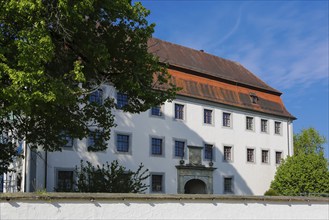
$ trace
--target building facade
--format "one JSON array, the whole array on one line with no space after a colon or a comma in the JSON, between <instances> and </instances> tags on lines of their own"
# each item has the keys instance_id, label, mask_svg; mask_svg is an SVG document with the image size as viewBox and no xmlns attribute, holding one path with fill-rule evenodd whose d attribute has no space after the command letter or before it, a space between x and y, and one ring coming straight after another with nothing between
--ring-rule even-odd
<instances>
[{"instance_id":1,"label":"building facade","mask_svg":"<svg viewBox=\"0 0 329 220\"><path fill-rule=\"evenodd\" d=\"M175 100L153 108L139 114L133 114L124 112L119 108L127 104L127 96L121 93L111 86L104 85L101 91L95 92L93 99L99 101L107 97L111 97L115 99L118 109L114 110L116 127L112 129L111 138L108 142L108 149L103 152L88 152L87 147L92 138L87 138L80 140L72 140L67 146L63 146L63 152L26 152L21 187L21 191L33 191L46 188L48 192L72 187L71 183L74 176L75 166L79 165L81 160L86 160L96 164L101 164L109 161L116 160L129 169L136 170L140 162L149 170L151 175L147 181L150 186L147 193L166 193L170 194L185 193L229 194L246 195L262 195L268 189L276 170L282 159L293 153L293 127L292 123L295 118L286 109L280 97L281 93L266 84L238 63L223 59L209 54L156 39L150 39L149 44L150 52L158 56L161 62L168 64L173 83L181 88Z\"/></svg>"}]
</instances>

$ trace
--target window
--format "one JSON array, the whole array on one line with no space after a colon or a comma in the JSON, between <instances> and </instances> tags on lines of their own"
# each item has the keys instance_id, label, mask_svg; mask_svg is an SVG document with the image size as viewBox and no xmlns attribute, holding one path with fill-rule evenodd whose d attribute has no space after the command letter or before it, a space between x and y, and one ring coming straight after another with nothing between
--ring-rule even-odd
<instances>
[{"instance_id":1,"label":"window","mask_svg":"<svg viewBox=\"0 0 329 220\"><path fill-rule=\"evenodd\" d=\"M212 115L213 111L208 109L204 109L204 123L207 124L212 124Z\"/></svg>"},{"instance_id":2,"label":"window","mask_svg":"<svg viewBox=\"0 0 329 220\"><path fill-rule=\"evenodd\" d=\"M251 117L246 117L246 129L249 130L253 130L253 119L255 118Z\"/></svg>"},{"instance_id":3,"label":"window","mask_svg":"<svg viewBox=\"0 0 329 220\"><path fill-rule=\"evenodd\" d=\"M207 144L205 144L204 151L204 155L205 159L210 160L214 159L213 158L213 145Z\"/></svg>"},{"instance_id":4,"label":"window","mask_svg":"<svg viewBox=\"0 0 329 220\"><path fill-rule=\"evenodd\" d=\"M252 149L248 148L247 151L247 162L255 162L254 153L254 149Z\"/></svg>"},{"instance_id":5,"label":"window","mask_svg":"<svg viewBox=\"0 0 329 220\"><path fill-rule=\"evenodd\" d=\"M151 138L151 154L154 155L162 155L162 150L163 140L159 138Z\"/></svg>"},{"instance_id":6,"label":"window","mask_svg":"<svg viewBox=\"0 0 329 220\"><path fill-rule=\"evenodd\" d=\"M276 164L280 164L282 159L282 152L275 152L275 158Z\"/></svg>"},{"instance_id":7,"label":"window","mask_svg":"<svg viewBox=\"0 0 329 220\"><path fill-rule=\"evenodd\" d=\"M156 174L152 174L154 175L151 175L151 186L152 192L158 193L160 192L164 192L163 183L163 175Z\"/></svg>"},{"instance_id":8,"label":"window","mask_svg":"<svg viewBox=\"0 0 329 220\"><path fill-rule=\"evenodd\" d=\"M229 113L223 112L223 126L227 127L231 127L231 114Z\"/></svg>"},{"instance_id":9,"label":"window","mask_svg":"<svg viewBox=\"0 0 329 220\"><path fill-rule=\"evenodd\" d=\"M119 134L117 134L117 141L116 139L117 145L117 151L120 152L129 152L129 135Z\"/></svg>"},{"instance_id":10,"label":"window","mask_svg":"<svg viewBox=\"0 0 329 220\"><path fill-rule=\"evenodd\" d=\"M118 92L117 95L117 107L118 109L122 109L124 106L128 104L128 95Z\"/></svg>"},{"instance_id":11,"label":"window","mask_svg":"<svg viewBox=\"0 0 329 220\"><path fill-rule=\"evenodd\" d=\"M151 115L154 116L162 116L161 106L154 106L156 107L152 107L151 110Z\"/></svg>"},{"instance_id":12,"label":"window","mask_svg":"<svg viewBox=\"0 0 329 220\"><path fill-rule=\"evenodd\" d=\"M267 133L268 131L268 120L262 119L261 120L261 132L263 132Z\"/></svg>"},{"instance_id":13,"label":"window","mask_svg":"<svg viewBox=\"0 0 329 220\"><path fill-rule=\"evenodd\" d=\"M254 93L251 93L250 96L251 100L253 104L258 104L258 100L259 100L258 96Z\"/></svg>"},{"instance_id":14,"label":"window","mask_svg":"<svg viewBox=\"0 0 329 220\"><path fill-rule=\"evenodd\" d=\"M59 192L68 192L73 190L73 171L58 171L57 174L57 186L56 190Z\"/></svg>"},{"instance_id":15,"label":"window","mask_svg":"<svg viewBox=\"0 0 329 220\"><path fill-rule=\"evenodd\" d=\"M267 150L262 150L262 163L269 163L269 151Z\"/></svg>"},{"instance_id":16,"label":"window","mask_svg":"<svg viewBox=\"0 0 329 220\"><path fill-rule=\"evenodd\" d=\"M232 161L232 147L230 146L224 146L224 161Z\"/></svg>"},{"instance_id":17,"label":"window","mask_svg":"<svg viewBox=\"0 0 329 220\"><path fill-rule=\"evenodd\" d=\"M281 122L275 122L275 134L281 134Z\"/></svg>"},{"instance_id":18,"label":"window","mask_svg":"<svg viewBox=\"0 0 329 220\"><path fill-rule=\"evenodd\" d=\"M175 119L182 119L183 121L184 117L184 105L179 104L175 104Z\"/></svg>"},{"instance_id":19,"label":"window","mask_svg":"<svg viewBox=\"0 0 329 220\"><path fill-rule=\"evenodd\" d=\"M97 143L100 143L99 140L101 134L97 131L91 131L89 132L88 141L88 148L89 150L94 147L96 147Z\"/></svg>"},{"instance_id":20,"label":"window","mask_svg":"<svg viewBox=\"0 0 329 220\"><path fill-rule=\"evenodd\" d=\"M224 193L233 193L233 178L231 177L225 177L224 180Z\"/></svg>"},{"instance_id":21,"label":"window","mask_svg":"<svg viewBox=\"0 0 329 220\"><path fill-rule=\"evenodd\" d=\"M73 138L71 136L67 135L66 136L65 134L64 139L66 142L66 144L62 147L71 148L73 147Z\"/></svg>"},{"instance_id":22,"label":"window","mask_svg":"<svg viewBox=\"0 0 329 220\"><path fill-rule=\"evenodd\" d=\"M103 99L102 100L103 92L101 89L99 89L93 92L89 95L89 102L91 103L95 103L99 105L102 105Z\"/></svg>"},{"instance_id":23,"label":"window","mask_svg":"<svg viewBox=\"0 0 329 220\"><path fill-rule=\"evenodd\" d=\"M175 141L175 155L176 157L180 157L183 158L184 156L185 142L183 141Z\"/></svg>"}]
</instances>

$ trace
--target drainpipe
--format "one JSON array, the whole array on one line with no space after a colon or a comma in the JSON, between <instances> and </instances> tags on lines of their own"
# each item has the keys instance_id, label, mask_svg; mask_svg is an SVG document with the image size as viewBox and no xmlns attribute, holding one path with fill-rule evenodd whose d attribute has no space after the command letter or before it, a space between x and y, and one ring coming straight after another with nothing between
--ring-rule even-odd
<instances>
[{"instance_id":1,"label":"drainpipe","mask_svg":"<svg viewBox=\"0 0 329 220\"><path fill-rule=\"evenodd\" d=\"M289 129L290 131L289 127L290 121L289 119L287 122L287 136L288 150L288 156L291 156L290 151L290 134Z\"/></svg>"},{"instance_id":2,"label":"drainpipe","mask_svg":"<svg viewBox=\"0 0 329 220\"><path fill-rule=\"evenodd\" d=\"M44 187L47 192L47 173L48 159L48 154L46 149L45 151L45 167L44 174L45 172L44 179Z\"/></svg>"}]
</instances>

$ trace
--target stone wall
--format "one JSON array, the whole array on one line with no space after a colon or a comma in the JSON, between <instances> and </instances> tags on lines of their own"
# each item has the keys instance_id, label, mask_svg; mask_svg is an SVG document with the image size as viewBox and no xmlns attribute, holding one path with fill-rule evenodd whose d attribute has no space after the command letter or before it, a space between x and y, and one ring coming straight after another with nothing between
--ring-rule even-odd
<instances>
[{"instance_id":1,"label":"stone wall","mask_svg":"<svg viewBox=\"0 0 329 220\"><path fill-rule=\"evenodd\" d=\"M0 194L0 220L15 219L113 219L301 219L329 219L329 198L295 197L233 196L201 195L158 195L136 194L116 194L48 193L40 193L32 194L27 193L23 194Z\"/></svg>"}]
</instances>

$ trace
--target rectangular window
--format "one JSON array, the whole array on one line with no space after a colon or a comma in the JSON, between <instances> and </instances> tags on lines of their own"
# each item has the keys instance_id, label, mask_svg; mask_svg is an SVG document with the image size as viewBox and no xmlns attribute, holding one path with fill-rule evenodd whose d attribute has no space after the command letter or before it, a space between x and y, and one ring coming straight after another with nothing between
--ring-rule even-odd
<instances>
[{"instance_id":1,"label":"rectangular window","mask_svg":"<svg viewBox=\"0 0 329 220\"><path fill-rule=\"evenodd\" d=\"M229 113L223 112L223 126L226 127L231 127L231 114Z\"/></svg>"},{"instance_id":2,"label":"rectangular window","mask_svg":"<svg viewBox=\"0 0 329 220\"><path fill-rule=\"evenodd\" d=\"M269 163L269 151L267 150L262 150L262 163Z\"/></svg>"},{"instance_id":3,"label":"rectangular window","mask_svg":"<svg viewBox=\"0 0 329 220\"><path fill-rule=\"evenodd\" d=\"M232 147L230 146L224 146L224 161L232 161Z\"/></svg>"},{"instance_id":4,"label":"rectangular window","mask_svg":"<svg viewBox=\"0 0 329 220\"><path fill-rule=\"evenodd\" d=\"M212 115L213 111L208 109L204 109L204 123L207 124L212 124Z\"/></svg>"},{"instance_id":5,"label":"rectangular window","mask_svg":"<svg viewBox=\"0 0 329 220\"><path fill-rule=\"evenodd\" d=\"M152 138L151 141L151 151L152 155L162 155L162 148L163 140L159 138Z\"/></svg>"},{"instance_id":6,"label":"rectangular window","mask_svg":"<svg viewBox=\"0 0 329 220\"><path fill-rule=\"evenodd\" d=\"M88 148L92 148L95 147L95 146L99 140L100 136L100 133L96 131L91 131L89 132L88 141Z\"/></svg>"},{"instance_id":7,"label":"rectangular window","mask_svg":"<svg viewBox=\"0 0 329 220\"><path fill-rule=\"evenodd\" d=\"M249 130L253 130L253 122L254 118L252 117L246 117L246 129Z\"/></svg>"},{"instance_id":8,"label":"rectangular window","mask_svg":"<svg viewBox=\"0 0 329 220\"><path fill-rule=\"evenodd\" d=\"M282 159L282 152L275 152L275 158L276 164L280 164Z\"/></svg>"},{"instance_id":9,"label":"rectangular window","mask_svg":"<svg viewBox=\"0 0 329 220\"><path fill-rule=\"evenodd\" d=\"M66 144L62 147L71 148L73 147L73 138L71 136L67 135L66 136L65 134L64 139L66 142Z\"/></svg>"},{"instance_id":10,"label":"rectangular window","mask_svg":"<svg viewBox=\"0 0 329 220\"><path fill-rule=\"evenodd\" d=\"M255 162L254 151L254 149L249 149L248 147L247 152L247 162Z\"/></svg>"},{"instance_id":11,"label":"rectangular window","mask_svg":"<svg viewBox=\"0 0 329 220\"><path fill-rule=\"evenodd\" d=\"M183 121L184 117L184 105L179 104L175 104L175 119L182 119Z\"/></svg>"},{"instance_id":12,"label":"rectangular window","mask_svg":"<svg viewBox=\"0 0 329 220\"><path fill-rule=\"evenodd\" d=\"M180 157L183 158L184 156L185 142L183 141L175 141L175 155L176 157Z\"/></svg>"},{"instance_id":13,"label":"rectangular window","mask_svg":"<svg viewBox=\"0 0 329 220\"><path fill-rule=\"evenodd\" d=\"M129 152L129 135L117 134L117 151L120 152Z\"/></svg>"},{"instance_id":14,"label":"rectangular window","mask_svg":"<svg viewBox=\"0 0 329 220\"><path fill-rule=\"evenodd\" d=\"M120 109L121 109L128 104L128 95L118 92L117 95L117 108Z\"/></svg>"},{"instance_id":15,"label":"rectangular window","mask_svg":"<svg viewBox=\"0 0 329 220\"><path fill-rule=\"evenodd\" d=\"M151 177L151 179L152 183L151 181L152 192L159 193L159 192L163 192L163 175L157 175L153 174Z\"/></svg>"},{"instance_id":16,"label":"rectangular window","mask_svg":"<svg viewBox=\"0 0 329 220\"><path fill-rule=\"evenodd\" d=\"M151 110L151 115L154 116L162 116L161 106L154 106L156 107L152 107Z\"/></svg>"},{"instance_id":17,"label":"rectangular window","mask_svg":"<svg viewBox=\"0 0 329 220\"><path fill-rule=\"evenodd\" d=\"M281 122L275 122L275 134L281 134Z\"/></svg>"},{"instance_id":18,"label":"rectangular window","mask_svg":"<svg viewBox=\"0 0 329 220\"><path fill-rule=\"evenodd\" d=\"M213 158L213 145L207 144L206 143L204 149L205 159L210 160L214 159Z\"/></svg>"},{"instance_id":19,"label":"rectangular window","mask_svg":"<svg viewBox=\"0 0 329 220\"><path fill-rule=\"evenodd\" d=\"M233 193L233 178L231 177L228 177L224 178L224 193Z\"/></svg>"},{"instance_id":20,"label":"rectangular window","mask_svg":"<svg viewBox=\"0 0 329 220\"><path fill-rule=\"evenodd\" d=\"M268 120L262 119L261 120L261 132L263 132L267 133L268 131Z\"/></svg>"},{"instance_id":21,"label":"rectangular window","mask_svg":"<svg viewBox=\"0 0 329 220\"><path fill-rule=\"evenodd\" d=\"M58 171L57 174L57 189L55 189L59 192L68 192L73 191L73 171Z\"/></svg>"},{"instance_id":22,"label":"rectangular window","mask_svg":"<svg viewBox=\"0 0 329 220\"><path fill-rule=\"evenodd\" d=\"M89 95L89 102L91 103L95 103L99 105L102 105L103 100L102 95L103 97L103 91L100 89L97 90L93 92Z\"/></svg>"}]
</instances>

